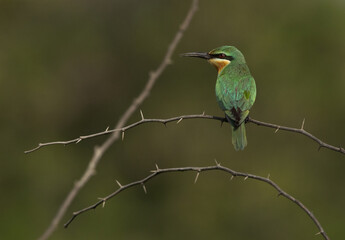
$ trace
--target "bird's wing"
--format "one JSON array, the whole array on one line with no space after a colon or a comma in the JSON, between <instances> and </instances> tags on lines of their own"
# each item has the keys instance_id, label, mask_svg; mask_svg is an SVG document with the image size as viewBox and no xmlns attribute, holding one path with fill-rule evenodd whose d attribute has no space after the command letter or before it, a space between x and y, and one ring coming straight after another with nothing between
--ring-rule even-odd
<instances>
[{"instance_id":1,"label":"bird's wing","mask_svg":"<svg viewBox=\"0 0 345 240\"><path fill-rule=\"evenodd\" d=\"M226 113L229 117L238 123L242 123L248 114L250 109L254 103L256 96L256 88L254 79L251 75L240 79L236 81L227 81L225 84L227 85L223 87L223 94L221 94L220 99Z\"/></svg>"},{"instance_id":2,"label":"bird's wing","mask_svg":"<svg viewBox=\"0 0 345 240\"><path fill-rule=\"evenodd\" d=\"M250 76L248 77L242 78L238 83L236 87L237 89L237 94L235 100L235 108L238 108L242 110L240 111L245 111L250 109L253 105L256 97L256 89L254 77Z\"/></svg>"}]
</instances>

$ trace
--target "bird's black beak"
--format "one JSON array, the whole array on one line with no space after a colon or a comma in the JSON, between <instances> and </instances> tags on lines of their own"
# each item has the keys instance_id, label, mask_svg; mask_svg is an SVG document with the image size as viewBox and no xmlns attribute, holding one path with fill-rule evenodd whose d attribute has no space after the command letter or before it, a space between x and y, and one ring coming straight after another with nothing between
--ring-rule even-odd
<instances>
[{"instance_id":1,"label":"bird's black beak","mask_svg":"<svg viewBox=\"0 0 345 240\"><path fill-rule=\"evenodd\" d=\"M207 59L207 60L211 58L211 55L209 53L197 52L189 52L191 53L186 53L180 54L181 56L186 57L195 57L200 58Z\"/></svg>"}]
</instances>

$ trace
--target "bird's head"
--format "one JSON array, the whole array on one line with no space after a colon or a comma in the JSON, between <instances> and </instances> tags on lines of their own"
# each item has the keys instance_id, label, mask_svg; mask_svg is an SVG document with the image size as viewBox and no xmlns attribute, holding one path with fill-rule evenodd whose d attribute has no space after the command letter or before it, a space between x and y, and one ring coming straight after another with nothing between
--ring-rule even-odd
<instances>
[{"instance_id":1,"label":"bird's head","mask_svg":"<svg viewBox=\"0 0 345 240\"><path fill-rule=\"evenodd\" d=\"M222 46L212 50L209 52L193 52L181 54L182 56L189 57L196 57L205 59L211 64L217 68L219 74L221 72L223 68L230 64L241 64L245 63L245 60L243 55L236 47L232 46Z\"/></svg>"}]
</instances>

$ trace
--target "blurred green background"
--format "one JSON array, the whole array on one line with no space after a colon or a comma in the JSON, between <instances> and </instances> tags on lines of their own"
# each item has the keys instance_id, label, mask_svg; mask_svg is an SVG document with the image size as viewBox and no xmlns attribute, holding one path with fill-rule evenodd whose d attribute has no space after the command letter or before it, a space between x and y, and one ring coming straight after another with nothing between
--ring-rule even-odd
<instances>
[{"instance_id":1,"label":"blurred green background","mask_svg":"<svg viewBox=\"0 0 345 240\"><path fill-rule=\"evenodd\" d=\"M28 155L22 153L40 142L71 139L77 136L101 131L114 124L144 86L149 72L157 67L189 8L191 1L133 0L70 1L64 0L54 1L0 0L0 72L1 140L0 182L1 190L0 239L36 239L47 228L60 205L76 180L81 176L93 152L93 146L102 143L106 137L84 141L77 145L47 147ZM345 4L344 0L238 1L201 1L197 13L173 56L173 61L160 78L148 98L141 107L146 117L161 118L200 113L222 116L215 99L214 87L216 78L216 70L201 60L179 58L178 53L193 51L207 51L222 45L235 45L243 52L257 84L257 99L250 116L259 120L290 126L299 127L305 117L305 129L331 144L345 146L345 43ZM116 142L106 154L97 168L97 173L75 199L63 221L67 221L73 211L78 210L117 189L115 178L124 184L146 177L156 162L161 167L201 166L214 165L214 159L232 169L270 177L286 191L304 203L318 218L331 239L342 239L345 234L345 192L344 181L345 156L327 149L317 150L317 144L301 135L254 126L247 124L248 147L242 152L235 152L232 146L229 126L219 127L219 122L204 120L186 120L177 125L173 123L166 128L158 124L147 124L128 131L124 141ZM195 173L163 174L147 184L147 196L140 187L124 192L107 203L105 209L99 208L78 217L67 230L61 226L50 239L294 239L323 239L313 235L319 231L305 213L289 200L276 197L276 192L266 184L240 178L229 181L230 176L220 172L207 172L200 175L197 184L193 184ZM137 112L128 123L139 120L141 115Z\"/></svg>"}]
</instances>

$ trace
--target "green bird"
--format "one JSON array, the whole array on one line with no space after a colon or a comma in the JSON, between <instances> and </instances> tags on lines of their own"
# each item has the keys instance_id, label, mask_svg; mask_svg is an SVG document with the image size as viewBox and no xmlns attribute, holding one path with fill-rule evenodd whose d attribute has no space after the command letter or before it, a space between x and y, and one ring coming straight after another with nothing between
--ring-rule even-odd
<instances>
[{"instance_id":1,"label":"green bird","mask_svg":"<svg viewBox=\"0 0 345 240\"><path fill-rule=\"evenodd\" d=\"M256 96L256 86L255 81L250 72L243 55L235 46L222 46L221 47L214 49L207 53L201 52L191 52L182 54L182 56L191 57L196 57L206 59L211 64L217 68L218 74L215 88L216 96L219 106L225 113L226 118L232 127L232 143L236 151L242 150L247 146L247 142L245 126L245 121L249 113L249 109L253 106Z\"/></svg>"}]
</instances>

